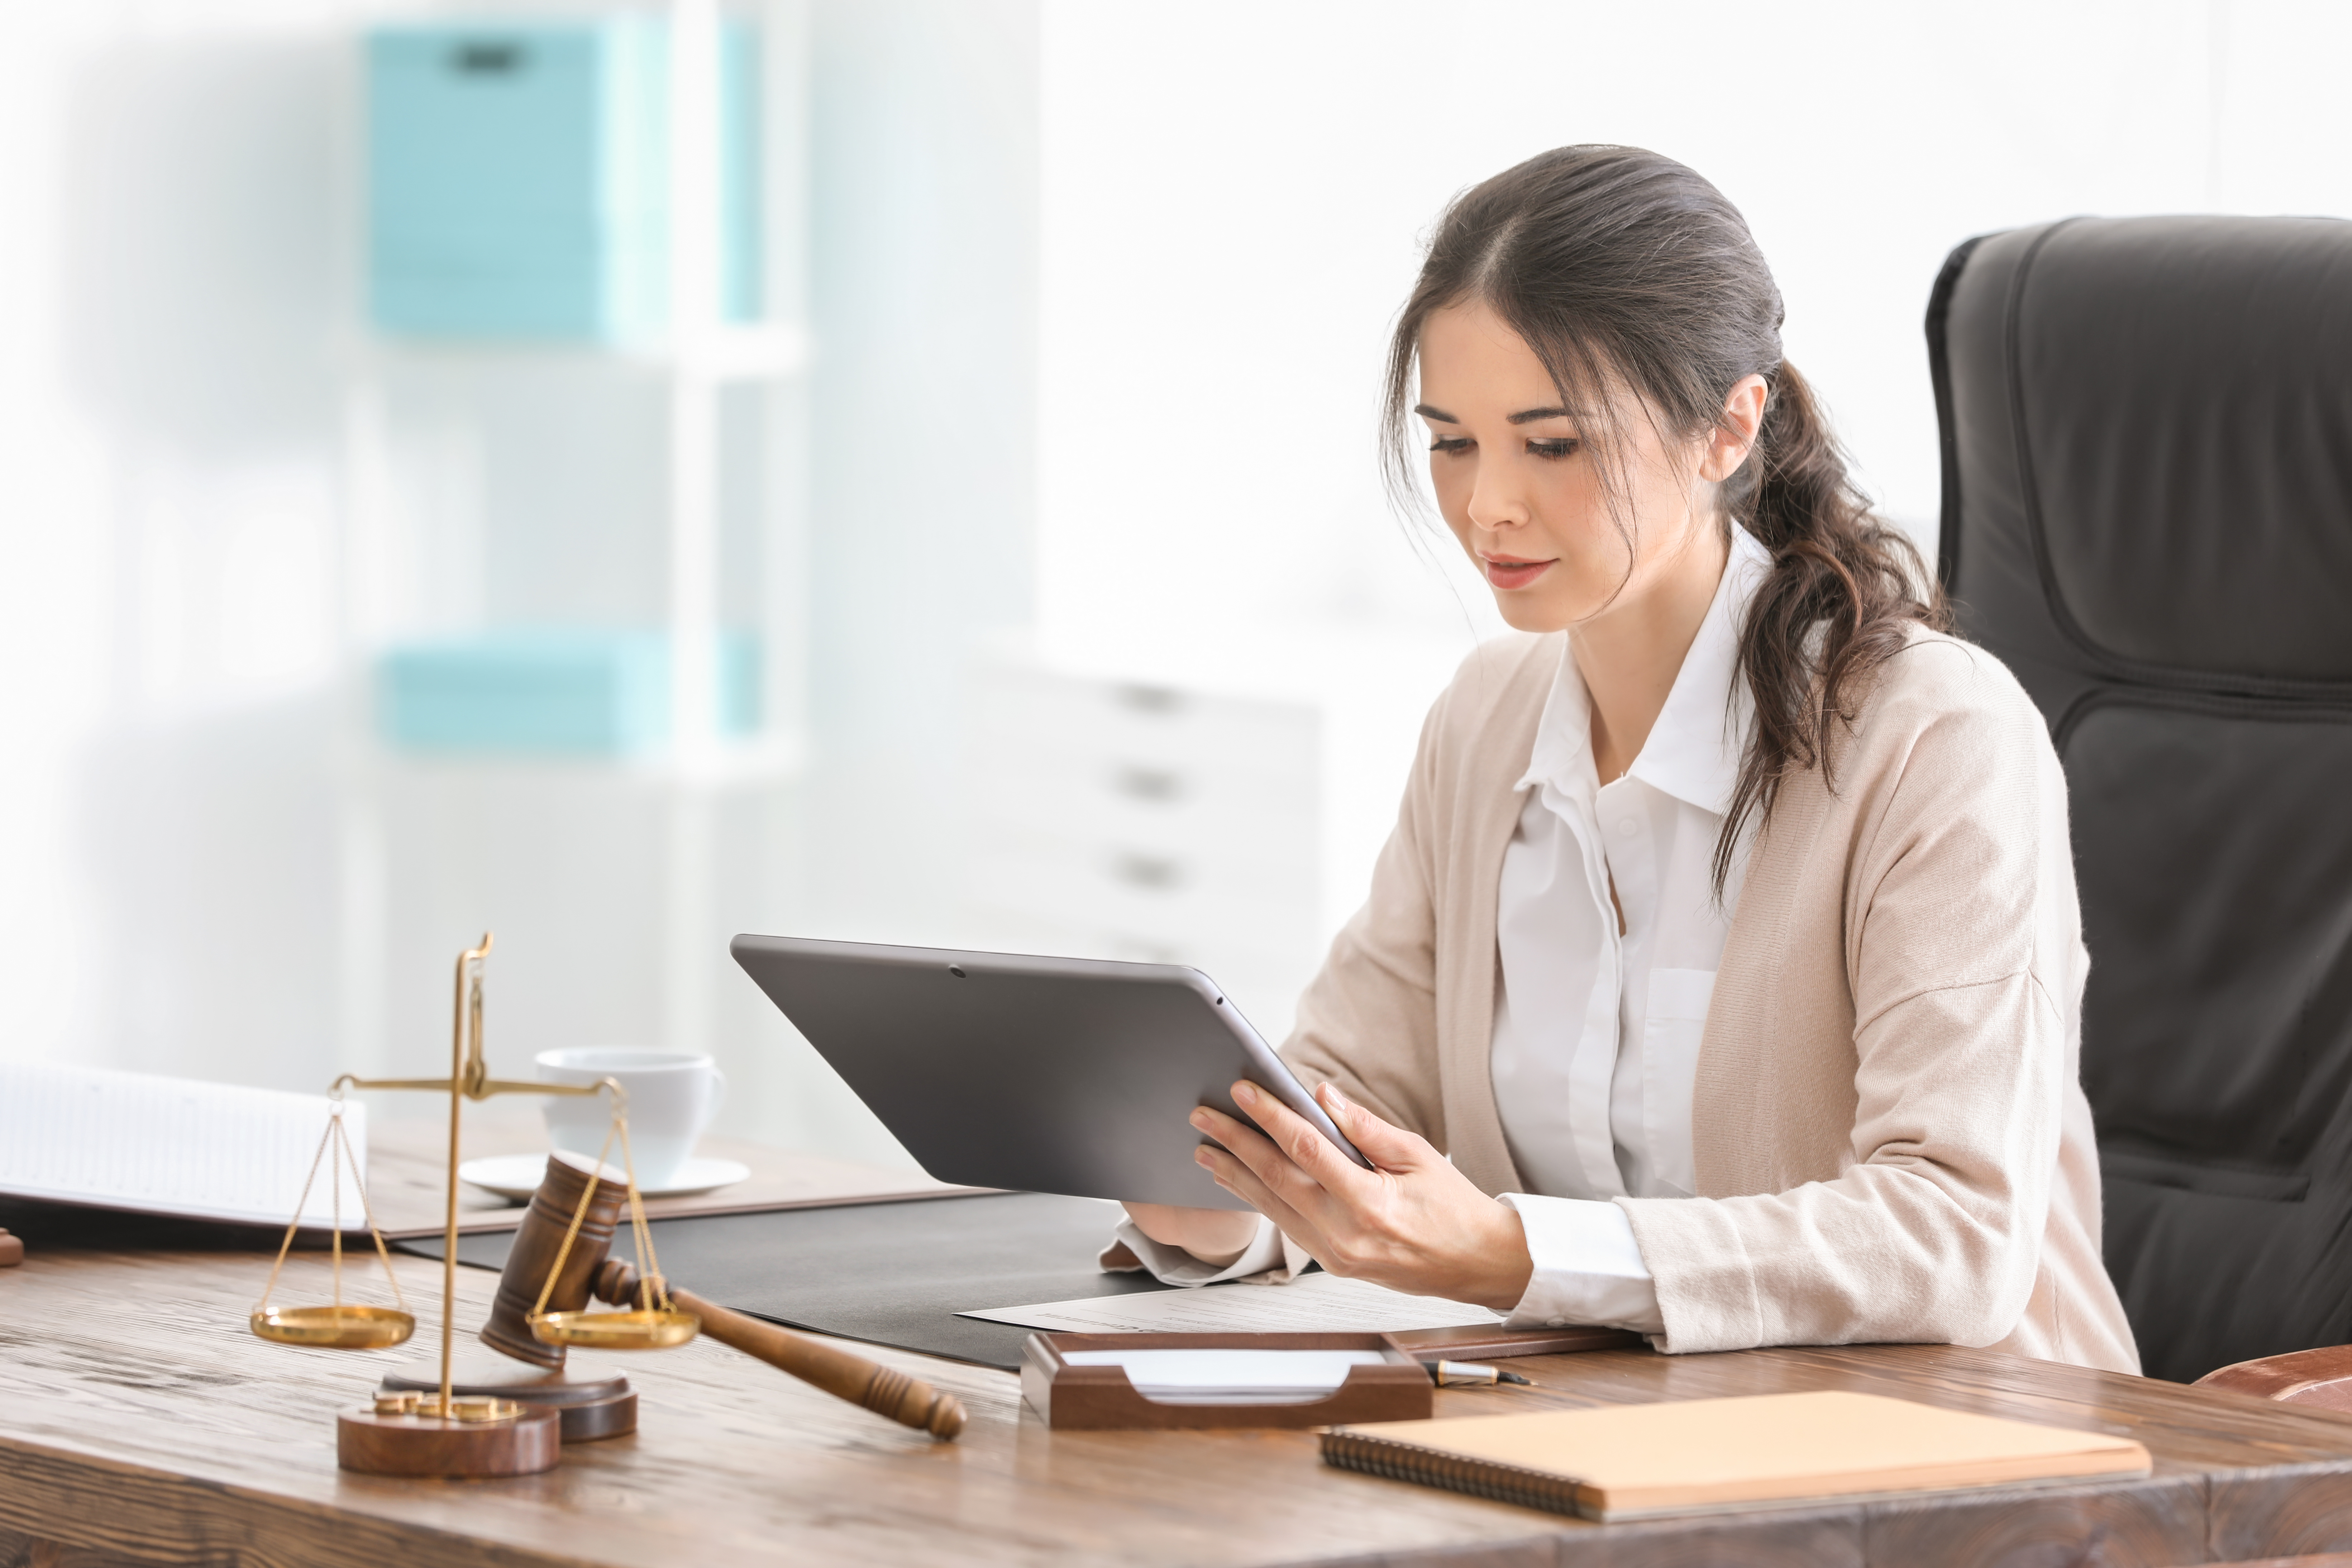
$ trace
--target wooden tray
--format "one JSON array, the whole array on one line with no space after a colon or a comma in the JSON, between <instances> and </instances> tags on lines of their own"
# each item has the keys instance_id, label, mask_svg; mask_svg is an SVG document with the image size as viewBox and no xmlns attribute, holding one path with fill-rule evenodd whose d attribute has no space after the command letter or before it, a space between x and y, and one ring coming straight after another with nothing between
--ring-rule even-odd
<instances>
[{"instance_id":1,"label":"wooden tray","mask_svg":"<svg viewBox=\"0 0 2352 1568\"><path fill-rule=\"evenodd\" d=\"M1024 1397L1055 1430L1311 1427L1338 1423L1427 1418L1433 1409L1432 1378L1422 1363L1382 1335L1369 1333L1085 1333L1039 1332L1025 1341L1021 1377ZM1137 1393L1121 1366L1070 1366L1064 1355L1076 1352L1155 1349L1373 1350L1384 1353L1385 1363L1353 1366L1340 1387L1324 1398L1296 1404L1205 1405L1157 1403Z\"/></svg>"}]
</instances>

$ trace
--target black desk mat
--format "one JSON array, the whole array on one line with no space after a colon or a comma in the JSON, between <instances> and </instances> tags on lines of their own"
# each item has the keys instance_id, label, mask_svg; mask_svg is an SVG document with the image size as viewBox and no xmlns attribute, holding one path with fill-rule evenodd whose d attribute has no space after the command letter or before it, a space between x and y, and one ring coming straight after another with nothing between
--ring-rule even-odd
<instances>
[{"instance_id":1,"label":"black desk mat","mask_svg":"<svg viewBox=\"0 0 2352 1568\"><path fill-rule=\"evenodd\" d=\"M721 1305L793 1327L1015 1371L1027 1328L954 1316L959 1311L1163 1289L1144 1273L1104 1274L1095 1265L1118 1214L1098 1201L1034 1194L1009 1194L658 1220L650 1223L661 1270L680 1287ZM458 1261L487 1269L502 1269L514 1233L503 1231L460 1236ZM443 1255L441 1237L394 1243L400 1250L437 1259ZM632 1256L625 1224L614 1238L617 1255Z\"/></svg>"}]
</instances>

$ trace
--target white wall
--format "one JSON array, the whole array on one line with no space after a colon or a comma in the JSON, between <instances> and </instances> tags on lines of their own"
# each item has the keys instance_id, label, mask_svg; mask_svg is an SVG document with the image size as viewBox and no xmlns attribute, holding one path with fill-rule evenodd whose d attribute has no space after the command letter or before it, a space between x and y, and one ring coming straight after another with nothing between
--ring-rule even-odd
<instances>
[{"instance_id":1,"label":"white wall","mask_svg":"<svg viewBox=\"0 0 2352 1568\"><path fill-rule=\"evenodd\" d=\"M332 419L322 341L331 255L321 45L310 6L222 5L202 18L171 6L0 6L0 1054L85 1056L151 1067L183 1061L189 1029L250 1047L230 1075L271 1076L323 1016L313 973L333 948L317 938L332 900L332 837L321 807L321 684L331 659ZM232 1002L230 965L276 947L295 973L268 993Z\"/></svg>"},{"instance_id":2,"label":"white wall","mask_svg":"<svg viewBox=\"0 0 2352 1568\"><path fill-rule=\"evenodd\" d=\"M813 700L821 770L793 801L721 828L755 883L728 895L741 922L911 939L951 931L954 667L971 640L1034 613L1043 642L1066 655L1150 658L1230 686L1265 639L1339 648L1318 679L1348 681L1349 637L1389 652L1356 700L1386 756L1484 616L1482 591L1417 556L1376 488L1372 426L1383 331L1411 281L1418 241L1449 194L1536 151L1575 139L1643 142L1692 162L1747 210L1789 296L1790 355L1822 385L1872 484L1897 516L1932 530L1937 472L1918 317L1941 256L1969 233L2081 211L2352 211L2336 77L2352 51L2352 8L2306 0L1991 0L1972 9L1850 5L1201 3L1179 8L1068 0L823 0L813 11L815 244L809 283L822 356L809 390ZM352 1026L335 990L345 903L332 797L339 486L332 420L334 54L362 0L0 0L0 1057L65 1057L304 1087L323 1079ZM633 870L538 879L524 867L499 1017L508 1048L657 1006L630 960L641 900ZM736 1049L782 1065L742 1115L772 1135L851 1152L882 1145L766 1013L746 1006L719 1019ZM431 988L488 895L447 879L413 911L415 967L388 982ZM563 827L523 789L499 805L562 853ZM548 935L564 919L604 933L576 950ZM1341 829L1359 854L1378 836L1377 811ZM1365 767L1368 796L1393 794L1392 763Z\"/></svg>"},{"instance_id":3,"label":"white wall","mask_svg":"<svg viewBox=\"0 0 2352 1568\"><path fill-rule=\"evenodd\" d=\"M839 0L815 17L814 282L820 328L819 363L812 381L812 702L819 759L808 808L811 899L802 919L812 933L907 941L952 936L955 731L961 661L974 642L1031 620L1036 447L1038 46L1034 0Z\"/></svg>"},{"instance_id":4,"label":"white wall","mask_svg":"<svg viewBox=\"0 0 2352 1568\"><path fill-rule=\"evenodd\" d=\"M1742 206L1783 287L1788 354L1822 389L1874 493L1932 548L1940 481L1920 318L1948 249L1972 234L2074 214L2196 211L2352 213L2352 161L2344 157L2342 62L2352 56L2352 7L2327 0L1993 0L1963 8L1810 0L1778 5L1362 0L1345 5L1211 0L1179 7L1051 0L1046 10L1040 616L1049 638L1072 646L1191 638L1305 619L1444 622L1458 613L1406 550L1379 493L1370 451L1384 332L1412 284L1420 240L1452 194L1540 150L1578 141L1644 144L1691 163Z\"/></svg>"}]
</instances>

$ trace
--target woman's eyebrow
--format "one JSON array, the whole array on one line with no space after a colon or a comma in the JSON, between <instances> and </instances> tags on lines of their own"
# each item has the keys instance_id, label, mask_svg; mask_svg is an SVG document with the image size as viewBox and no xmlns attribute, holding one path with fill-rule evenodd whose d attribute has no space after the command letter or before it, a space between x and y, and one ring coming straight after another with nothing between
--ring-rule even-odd
<instances>
[{"instance_id":1,"label":"woman's eyebrow","mask_svg":"<svg viewBox=\"0 0 2352 1568\"><path fill-rule=\"evenodd\" d=\"M1573 417L1571 411L1563 407L1550 406L1517 412L1507 416L1507 422L1516 426L1554 418ZM1416 405L1412 410L1414 414L1440 423L1462 423L1456 417L1425 404Z\"/></svg>"}]
</instances>

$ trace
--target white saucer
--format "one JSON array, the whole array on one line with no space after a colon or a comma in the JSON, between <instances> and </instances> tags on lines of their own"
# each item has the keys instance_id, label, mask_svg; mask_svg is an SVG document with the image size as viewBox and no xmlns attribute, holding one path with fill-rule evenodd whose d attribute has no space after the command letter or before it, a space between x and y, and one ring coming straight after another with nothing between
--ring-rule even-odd
<instances>
[{"instance_id":1,"label":"white saucer","mask_svg":"<svg viewBox=\"0 0 2352 1568\"><path fill-rule=\"evenodd\" d=\"M463 1181L515 1202L529 1202L544 1175L548 1157L543 1152L470 1160L459 1164L458 1174ZM748 1166L731 1160L689 1157L673 1180L660 1186L642 1184L640 1193L645 1198L682 1197L701 1194L745 1180L751 1173Z\"/></svg>"}]
</instances>

